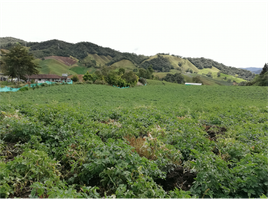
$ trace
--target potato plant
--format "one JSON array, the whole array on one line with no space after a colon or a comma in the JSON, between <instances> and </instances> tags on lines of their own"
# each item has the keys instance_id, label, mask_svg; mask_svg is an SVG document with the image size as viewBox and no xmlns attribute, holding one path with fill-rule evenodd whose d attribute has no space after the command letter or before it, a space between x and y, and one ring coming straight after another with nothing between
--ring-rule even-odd
<instances>
[{"instance_id":1,"label":"potato plant","mask_svg":"<svg viewBox=\"0 0 268 200\"><path fill-rule=\"evenodd\" d=\"M207 86L188 86L168 83L164 85L148 80L148 85L144 87L134 87L123 90L105 85L84 84L76 85L45 87L40 90L29 90L22 93L1 93L0 104L0 193L1 198L115 198L268 198L268 169L268 128L267 87Z\"/></svg>"}]
</instances>

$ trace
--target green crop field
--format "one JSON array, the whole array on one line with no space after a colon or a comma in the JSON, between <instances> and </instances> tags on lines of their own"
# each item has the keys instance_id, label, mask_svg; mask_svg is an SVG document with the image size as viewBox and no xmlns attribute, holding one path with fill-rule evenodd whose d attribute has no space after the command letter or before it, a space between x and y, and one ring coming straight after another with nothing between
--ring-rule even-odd
<instances>
[{"instance_id":1,"label":"green crop field","mask_svg":"<svg viewBox=\"0 0 268 200\"><path fill-rule=\"evenodd\" d=\"M37 63L40 67L39 72L40 70L40 74L55 74L61 76L61 75L66 73L71 74L77 74L73 71L71 71L69 66L65 65L62 63L54 59L50 59L44 60L37 59L36 61L35 59L35 63Z\"/></svg>"},{"instance_id":2,"label":"green crop field","mask_svg":"<svg viewBox=\"0 0 268 200\"><path fill-rule=\"evenodd\" d=\"M70 69L70 70L78 74L84 74L90 69L83 66L76 66L71 68Z\"/></svg>"},{"instance_id":3,"label":"green crop field","mask_svg":"<svg viewBox=\"0 0 268 200\"><path fill-rule=\"evenodd\" d=\"M10 93L0 93L0 194L2 198L26 197L37 198L256 198L268 196L268 147L268 126L267 87L209 86L188 86L164 82L148 80L148 85L124 89L115 88L107 85L83 84L46 86L22 92Z\"/></svg>"}]
</instances>

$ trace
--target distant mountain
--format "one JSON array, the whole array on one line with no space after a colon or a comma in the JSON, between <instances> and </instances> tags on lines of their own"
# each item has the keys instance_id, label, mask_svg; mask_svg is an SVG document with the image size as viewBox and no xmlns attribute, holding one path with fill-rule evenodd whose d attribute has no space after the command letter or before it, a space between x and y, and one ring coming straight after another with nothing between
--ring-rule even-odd
<instances>
[{"instance_id":1,"label":"distant mountain","mask_svg":"<svg viewBox=\"0 0 268 200\"><path fill-rule=\"evenodd\" d=\"M57 58L61 57L68 57L75 61L75 64L64 67L78 73L84 72L88 68L94 68L94 70L102 66L122 67L134 70L136 70L140 67L146 69L151 66L157 73L167 73L177 71L185 73L191 71L194 73L201 73L205 75L210 72L216 76L217 72L245 80L250 80L254 78L255 74L248 70L233 67L229 67L221 63L219 63L211 59L203 58L194 58L188 57L188 58L176 55L172 55L161 53L151 56L138 55L134 53L123 53L110 48L104 47L88 42L70 43L54 39L43 42L28 42L26 47L29 47L29 51L37 58L41 60L41 65L43 62L43 68L47 71L54 71L48 61L45 62L44 60ZM8 49L18 42L25 46L25 41L10 37L0 38L1 48ZM57 61L62 63L62 58ZM57 65L53 63L55 67Z\"/></svg>"},{"instance_id":2,"label":"distant mountain","mask_svg":"<svg viewBox=\"0 0 268 200\"><path fill-rule=\"evenodd\" d=\"M256 74L260 74L262 70L262 68L250 67L246 68L241 68L239 69L244 69L252 72Z\"/></svg>"}]
</instances>

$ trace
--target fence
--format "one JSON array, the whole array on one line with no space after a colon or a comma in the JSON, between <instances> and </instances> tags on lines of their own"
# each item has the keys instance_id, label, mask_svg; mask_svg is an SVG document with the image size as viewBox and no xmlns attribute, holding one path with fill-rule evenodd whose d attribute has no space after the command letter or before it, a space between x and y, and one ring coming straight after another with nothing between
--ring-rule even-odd
<instances>
[{"instance_id":1,"label":"fence","mask_svg":"<svg viewBox=\"0 0 268 200\"><path fill-rule=\"evenodd\" d=\"M19 88L14 88L6 86L2 88L0 88L0 92L15 92L21 89L21 88L28 87L29 87L29 84L28 84L24 86ZM37 85L40 86L45 83L36 83L34 84L30 84L30 87L36 87ZM51 85L56 84L56 82L45 81L46 84ZM72 80L68 82L65 83L70 84L74 83L72 81ZM62 84L61 82L60 84Z\"/></svg>"}]
</instances>

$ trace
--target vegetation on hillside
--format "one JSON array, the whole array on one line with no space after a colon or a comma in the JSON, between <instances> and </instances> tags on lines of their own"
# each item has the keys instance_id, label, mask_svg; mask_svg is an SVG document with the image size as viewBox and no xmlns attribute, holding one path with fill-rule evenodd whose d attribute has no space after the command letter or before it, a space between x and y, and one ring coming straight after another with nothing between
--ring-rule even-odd
<instances>
[{"instance_id":1,"label":"vegetation on hillside","mask_svg":"<svg viewBox=\"0 0 268 200\"><path fill-rule=\"evenodd\" d=\"M237 76L246 80L252 80L250 79L254 78L255 74L247 70L241 69L238 68L225 66L224 64L220 63L217 62L211 59L207 59L202 57L200 58L186 58L199 69L207 68L211 68L214 67L220 70L222 74L223 73L229 75L233 75L233 76L237 75Z\"/></svg>"},{"instance_id":2,"label":"vegetation on hillside","mask_svg":"<svg viewBox=\"0 0 268 200\"><path fill-rule=\"evenodd\" d=\"M170 63L167 58L162 57L164 56L158 55L157 58L152 59L148 61L143 62L140 66L143 68L147 69L148 68L151 66L153 69L161 72L168 72L172 69L174 69L174 68Z\"/></svg>"},{"instance_id":3,"label":"vegetation on hillside","mask_svg":"<svg viewBox=\"0 0 268 200\"><path fill-rule=\"evenodd\" d=\"M11 37L0 37L0 48L2 48L7 45L10 44L15 44L20 43L21 45L25 45L26 41L19 39Z\"/></svg>"},{"instance_id":4,"label":"vegetation on hillside","mask_svg":"<svg viewBox=\"0 0 268 200\"><path fill-rule=\"evenodd\" d=\"M260 74L255 76L256 77L252 80L248 82L242 82L238 85L245 86L268 86L268 63L265 63L265 64Z\"/></svg>"},{"instance_id":5,"label":"vegetation on hillside","mask_svg":"<svg viewBox=\"0 0 268 200\"><path fill-rule=\"evenodd\" d=\"M109 66L114 66L123 61L127 60L131 63L129 68L140 67L146 69L150 66L157 72L169 72L173 69L180 69L181 72L198 72L198 70L206 69L213 70L213 67L219 69L220 73L239 78L241 78L247 81L253 79L255 75L249 71L232 67L228 67L221 63L219 63L210 59L202 58L183 58L180 56L166 54L162 53L155 56L148 57L150 56L139 55L132 53L122 53L118 51L114 50L110 48L105 48L89 42L80 42L75 44L69 43L63 41L55 40L49 40L51 41L39 42L31 42L26 45L30 48L30 52L37 58L42 59L46 57L55 55L60 56L69 57L71 56L79 60L77 64L72 67L78 67L77 69L75 68L74 71L86 71L79 67L91 68L99 68L104 65ZM15 44L9 43L2 47L7 49L11 48ZM118 67L124 67L123 65Z\"/></svg>"},{"instance_id":6,"label":"vegetation on hillside","mask_svg":"<svg viewBox=\"0 0 268 200\"><path fill-rule=\"evenodd\" d=\"M91 83L100 84L107 84L116 86L121 87L125 87L134 86L136 85L138 80L139 80L138 76L132 71L130 71L126 72L124 68L120 68L119 71L111 70L112 69L106 66L102 66L100 70L98 70L91 74L88 72L83 76L83 80L86 81L91 81Z\"/></svg>"}]
</instances>

